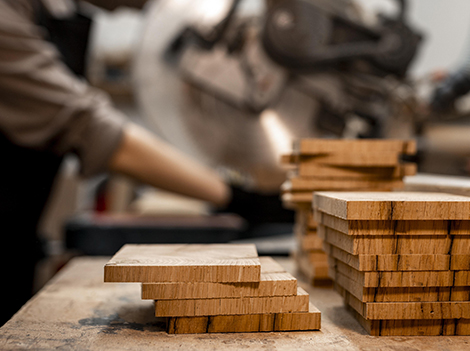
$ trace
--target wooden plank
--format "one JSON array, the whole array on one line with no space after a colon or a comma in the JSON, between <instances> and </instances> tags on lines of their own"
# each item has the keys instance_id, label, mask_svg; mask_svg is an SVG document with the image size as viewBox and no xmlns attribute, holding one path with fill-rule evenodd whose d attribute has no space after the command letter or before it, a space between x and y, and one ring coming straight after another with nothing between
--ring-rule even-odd
<instances>
[{"instance_id":1,"label":"wooden plank","mask_svg":"<svg viewBox=\"0 0 470 351\"><path fill-rule=\"evenodd\" d=\"M366 320L356 311L352 307L348 306L348 309L368 333L373 336L449 336L458 335L462 336L466 335L470 335L469 324L469 320L462 319L458 320L375 320Z\"/></svg>"},{"instance_id":2,"label":"wooden plank","mask_svg":"<svg viewBox=\"0 0 470 351\"><path fill-rule=\"evenodd\" d=\"M294 151L302 155L312 155L321 154L340 153L367 154L372 152L379 153L392 153L414 155L417 151L416 141L412 140L382 139L367 139L356 140L334 139L302 139L294 143Z\"/></svg>"},{"instance_id":3,"label":"wooden plank","mask_svg":"<svg viewBox=\"0 0 470 351\"><path fill-rule=\"evenodd\" d=\"M352 236L344 234L331 228L319 225L317 233L319 237L327 243L353 255L423 255L427 254L432 255L445 255L454 250L452 245L453 241L451 236L422 235L412 236L405 235L395 236L387 236L383 235L379 236ZM462 241L462 244L458 244L456 251L460 253L463 249L465 242Z\"/></svg>"},{"instance_id":4,"label":"wooden plank","mask_svg":"<svg viewBox=\"0 0 470 351\"><path fill-rule=\"evenodd\" d=\"M261 269L255 245L251 244L146 244L139 245L129 244L123 246L104 267L104 282L111 282L197 282L259 282Z\"/></svg>"},{"instance_id":5,"label":"wooden plank","mask_svg":"<svg viewBox=\"0 0 470 351\"><path fill-rule=\"evenodd\" d=\"M451 255L429 255L425 254L421 255L411 255L407 254L401 255L392 254L380 255L367 254L361 255L353 255L334 246L327 243L325 243L327 253L336 259L359 271L441 271L448 270L451 266ZM470 254L466 256L470 259Z\"/></svg>"},{"instance_id":6,"label":"wooden plank","mask_svg":"<svg viewBox=\"0 0 470 351\"><path fill-rule=\"evenodd\" d=\"M337 260L335 262L335 269L342 274L347 276L356 281L364 287L440 287L463 286L466 282L469 286L470 278L465 275L459 275L457 282L462 285L456 285L453 271L413 271L409 272L405 271L385 272L361 272ZM461 271L456 271L455 274L463 272Z\"/></svg>"},{"instance_id":7,"label":"wooden plank","mask_svg":"<svg viewBox=\"0 0 470 351\"><path fill-rule=\"evenodd\" d=\"M261 281L250 283L224 283L202 282L155 283L142 283L142 299L163 300L192 299L215 298L251 297L270 296L284 296L295 295L297 292L297 280L270 257L260 257L261 269Z\"/></svg>"},{"instance_id":8,"label":"wooden plank","mask_svg":"<svg viewBox=\"0 0 470 351\"><path fill-rule=\"evenodd\" d=\"M311 163L332 165L345 166L368 167L397 167L400 163L399 153L368 153L364 154L356 153L346 153L328 154L321 154L313 156L301 156L298 162L302 163L311 164Z\"/></svg>"},{"instance_id":9,"label":"wooden plank","mask_svg":"<svg viewBox=\"0 0 470 351\"><path fill-rule=\"evenodd\" d=\"M425 220L400 220L396 221L388 220L347 220L336 217L320 211L315 211L314 218L320 223L326 226L348 235L453 235L470 233L470 221Z\"/></svg>"},{"instance_id":10,"label":"wooden plank","mask_svg":"<svg viewBox=\"0 0 470 351\"><path fill-rule=\"evenodd\" d=\"M339 284L340 286L362 302L427 302L450 301L469 301L464 288L440 287L419 287L379 288L365 288L350 278L336 271L335 278L335 283Z\"/></svg>"},{"instance_id":11,"label":"wooden plank","mask_svg":"<svg viewBox=\"0 0 470 351\"><path fill-rule=\"evenodd\" d=\"M407 162L408 163L400 163L399 165L390 167L368 167L340 166L310 163L300 163L296 165L297 169L297 174L302 177L312 177L320 179L360 179L364 180L381 179L391 179L402 178L405 176L414 176L417 172L417 168L416 164Z\"/></svg>"},{"instance_id":12,"label":"wooden plank","mask_svg":"<svg viewBox=\"0 0 470 351\"><path fill-rule=\"evenodd\" d=\"M330 280L329 272L328 268L329 268L328 262L311 262L309 256L304 253L295 251L294 256L296 262L298 270L306 277L308 281L312 283L318 280L323 281L323 280L328 281Z\"/></svg>"},{"instance_id":13,"label":"wooden plank","mask_svg":"<svg viewBox=\"0 0 470 351\"><path fill-rule=\"evenodd\" d=\"M295 221L303 231L305 229L314 230L315 230L317 226L317 222L314 219L313 211L312 211L311 207L305 210L297 210L295 216Z\"/></svg>"},{"instance_id":14,"label":"wooden plank","mask_svg":"<svg viewBox=\"0 0 470 351\"><path fill-rule=\"evenodd\" d=\"M323 266L328 263L328 255L322 250L318 250L316 251L310 251L305 253L309 260L314 266L318 266L319 264Z\"/></svg>"},{"instance_id":15,"label":"wooden plank","mask_svg":"<svg viewBox=\"0 0 470 351\"><path fill-rule=\"evenodd\" d=\"M298 193L283 193L281 196L282 201L284 205L287 204L304 204L308 206L311 206L312 201L313 197L313 193L309 192L305 193L300 192Z\"/></svg>"},{"instance_id":16,"label":"wooden plank","mask_svg":"<svg viewBox=\"0 0 470 351\"><path fill-rule=\"evenodd\" d=\"M375 189L392 188L401 189L403 186L403 181L400 179L372 180L338 179L322 179L294 177L285 182L282 186L283 190L290 191L315 191L335 189Z\"/></svg>"},{"instance_id":17,"label":"wooden plank","mask_svg":"<svg viewBox=\"0 0 470 351\"><path fill-rule=\"evenodd\" d=\"M309 307L309 295L302 288L298 287L297 295L291 296L255 297L230 298L220 299L193 299L171 300L159 300L155 301L155 316L160 317L201 316L224 315L234 315L257 314L294 312L307 312Z\"/></svg>"},{"instance_id":18,"label":"wooden plank","mask_svg":"<svg viewBox=\"0 0 470 351\"><path fill-rule=\"evenodd\" d=\"M172 317L168 318L167 332L171 334L219 333L250 332L269 332L292 331L304 331L317 330L321 329L321 312L310 302L308 312L298 312L270 314L244 315L215 316L195 317Z\"/></svg>"},{"instance_id":19,"label":"wooden plank","mask_svg":"<svg viewBox=\"0 0 470 351\"><path fill-rule=\"evenodd\" d=\"M470 302L459 302L447 301L445 302L410 302L362 303L362 313L358 311L364 318L374 320L393 320L440 319L458 319L462 318L466 319L470 319ZM356 297L350 296L351 300Z\"/></svg>"},{"instance_id":20,"label":"wooden plank","mask_svg":"<svg viewBox=\"0 0 470 351\"><path fill-rule=\"evenodd\" d=\"M301 246L302 250L306 251L313 250L323 250L323 240L316 235L308 234L310 235L306 235L302 236L301 241Z\"/></svg>"},{"instance_id":21,"label":"wooden plank","mask_svg":"<svg viewBox=\"0 0 470 351\"><path fill-rule=\"evenodd\" d=\"M343 219L354 220L470 220L470 198L461 196L439 193L385 192L315 192L314 199L314 208L326 213Z\"/></svg>"}]
</instances>

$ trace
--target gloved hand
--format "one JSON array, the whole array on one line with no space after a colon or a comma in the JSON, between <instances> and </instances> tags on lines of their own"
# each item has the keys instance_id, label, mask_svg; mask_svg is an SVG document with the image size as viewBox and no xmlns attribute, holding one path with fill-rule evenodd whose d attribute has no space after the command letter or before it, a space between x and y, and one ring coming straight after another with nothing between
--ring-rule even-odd
<instances>
[{"instance_id":1,"label":"gloved hand","mask_svg":"<svg viewBox=\"0 0 470 351\"><path fill-rule=\"evenodd\" d=\"M456 99L464 95L470 91L470 76L464 71L457 71L446 78L435 90L431 99L430 105L433 112L443 112L451 109Z\"/></svg>"},{"instance_id":2,"label":"gloved hand","mask_svg":"<svg viewBox=\"0 0 470 351\"><path fill-rule=\"evenodd\" d=\"M245 219L249 224L266 223L277 223L294 222L294 211L283 208L279 193L269 194L263 194L246 190L232 185L231 188L232 196L230 201L225 207L218 210L217 212L230 213L234 213L239 215Z\"/></svg>"}]
</instances>

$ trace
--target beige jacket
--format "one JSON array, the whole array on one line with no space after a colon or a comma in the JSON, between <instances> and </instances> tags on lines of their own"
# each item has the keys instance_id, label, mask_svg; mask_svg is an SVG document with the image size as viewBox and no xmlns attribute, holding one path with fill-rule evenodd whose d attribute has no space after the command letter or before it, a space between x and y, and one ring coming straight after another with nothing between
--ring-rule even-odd
<instances>
[{"instance_id":1,"label":"beige jacket","mask_svg":"<svg viewBox=\"0 0 470 351\"><path fill-rule=\"evenodd\" d=\"M33 24L33 0L0 0L0 133L4 134L11 142L26 147L54 152L59 155L74 153L80 158L83 175L88 176L105 170L110 158L120 143L125 117L113 107L105 94L89 86L71 73L60 60L57 50L43 38L43 29ZM92 0L88 1L112 9L122 4L141 6L145 2L141 0Z\"/></svg>"}]
</instances>

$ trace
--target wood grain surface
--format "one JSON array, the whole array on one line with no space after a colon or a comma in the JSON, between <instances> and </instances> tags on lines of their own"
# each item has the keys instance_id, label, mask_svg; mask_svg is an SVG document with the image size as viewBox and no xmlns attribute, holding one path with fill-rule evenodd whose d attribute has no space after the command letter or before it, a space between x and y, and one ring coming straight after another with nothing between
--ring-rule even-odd
<instances>
[{"instance_id":1,"label":"wood grain surface","mask_svg":"<svg viewBox=\"0 0 470 351\"><path fill-rule=\"evenodd\" d=\"M122 247L104 267L104 282L180 282L184 281L201 282L259 282L261 269L255 245L251 244L138 244L127 244Z\"/></svg>"},{"instance_id":2,"label":"wood grain surface","mask_svg":"<svg viewBox=\"0 0 470 351\"><path fill-rule=\"evenodd\" d=\"M297 294L293 296L248 297L236 298L212 299L196 299L174 300L159 300L155 301L155 315L158 317L178 317L225 315L259 314L272 313L295 312L308 312L309 297L306 291L298 287Z\"/></svg>"},{"instance_id":3,"label":"wood grain surface","mask_svg":"<svg viewBox=\"0 0 470 351\"><path fill-rule=\"evenodd\" d=\"M279 313L275 314L237 315L196 317L174 317L168 318L168 324L167 329L169 334L214 333L256 332L291 331L300 331L319 330L321 327L321 312L310 302L308 312Z\"/></svg>"},{"instance_id":4,"label":"wood grain surface","mask_svg":"<svg viewBox=\"0 0 470 351\"><path fill-rule=\"evenodd\" d=\"M314 163L295 163L291 164L294 168L299 176L303 177L319 179L337 179L350 180L354 179L361 180L381 180L401 178L408 176L414 176L417 172L417 167L415 163L404 162L395 166L385 167L340 166Z\"/></svg>"},{"instance_id":5,"label":"wood grain surface","mask_svg":"<svg viewBox=\"0 0 470 351\"><path fill-rule=\"evenodd\" d=\"M246 283L224 283L202 282L155 283L142 283L142 299L163 300L194 299L215 298L251 297L268 296L282 296L295 295L297 292L297 280L273 259L270 257L259 257L261 265L261 278L260 282Z\"/></svg>"},{"instance_id":6,"label":"wood grain surface","mask_svg":"<svg viewBox=\"0 0 470 351\"><path fill-rule=\"evenodd\" d=\"M451 194L435 193L393 192L315 192L314 199L314 208L326 213L343 219L354 220L470 220L470 198Z\"/></svg>"},{"instance_id":7,"label":"wood grain surface","mask_svg":"<svg viewBox=\"0 0 470 351\"><path fill-rule=\"evenodd\" d=\"M447 235L402 235L396 236L392 235L388 236L384 235L376 236L369 235L359 236L350 236L320 224L317 231L319 237L327 243L353 255L365 254L374 255L423 255L427 254L432 255L445 255L452 252L459 253L465 252L465 247L469 253L470 243L470 236L458 237ZM453 246L454 242L456 246Z\"/></svg>"},{"instance_id":8,"label":"wood grain surface","mask_svg":"<svg viewBox=\"0 0 470 351\"><path fill-rule=\"evenodd\" d=\"M334 139L302 139L295 143L294 144L294 151L302 155L310 155L336 153L367 154L372 152L379 153L415 154L417 150L416 142L414 140L380 139L356 140Z\"/></svg>"}]
</instances>

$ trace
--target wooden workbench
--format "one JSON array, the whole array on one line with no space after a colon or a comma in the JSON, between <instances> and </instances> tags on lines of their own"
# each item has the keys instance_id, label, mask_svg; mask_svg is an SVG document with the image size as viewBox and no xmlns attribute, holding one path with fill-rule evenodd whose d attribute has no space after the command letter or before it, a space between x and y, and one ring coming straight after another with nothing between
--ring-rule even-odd
<instances>
[{"instance_id":1,"label":"wooden workbench","mask_svg":"<svg viewBox=\"0 0 470 351\"><path fill-rule=\"evenodd\" d=\"M103 267L108 258L91 258L84 257L74 259L35 296L6 324L0 330L0 350L23 349L46 350L52 349L69 350L236 350L247 348L258 350L457 350L470 350L470 337L372 337L368 335L343 306L340 296L331 289L312 288L300 281L300 285L310 293L310 300L322 311L322 331L309 332L177 335L169 335L163 330L164 322L153 317L154 311L153 302L140 300L140 284L103 283ZM287 258L278 261L292 272L294 263Z\"/></svg>"}]
</instances>

